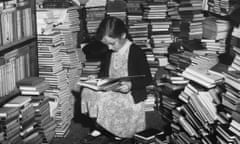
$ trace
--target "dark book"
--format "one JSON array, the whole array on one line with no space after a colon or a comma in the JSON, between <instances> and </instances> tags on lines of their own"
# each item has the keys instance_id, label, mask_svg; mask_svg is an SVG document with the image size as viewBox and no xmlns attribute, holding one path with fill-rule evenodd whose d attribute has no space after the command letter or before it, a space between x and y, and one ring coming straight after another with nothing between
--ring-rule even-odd
<instances>
[{"instance_id":1,"label":"dark book","mask_svg":"<svg viewBox=\"0 0 240 144\"><path fill-rule=\"evenodd\" d=\"M143 131L139 132L134 135L136 138L141 139L147 141L145 140L150 140L154 139L156 135L160 135L164 134L164 132L157 129L152 128L148 128L150 129L147 129Z\"/></svg>"},{"instance_id":2,"label":"dark book","mask_svg":"<svg viewBox=\"0 0 240 144\"><path fill-rule=\"evenodd\" d=\"M38 77L33 77L35 76L31 77L28 77L21 80L16 83L17 86L34 86L44 81L44 78Z\"/></svg>"}]
</instances>

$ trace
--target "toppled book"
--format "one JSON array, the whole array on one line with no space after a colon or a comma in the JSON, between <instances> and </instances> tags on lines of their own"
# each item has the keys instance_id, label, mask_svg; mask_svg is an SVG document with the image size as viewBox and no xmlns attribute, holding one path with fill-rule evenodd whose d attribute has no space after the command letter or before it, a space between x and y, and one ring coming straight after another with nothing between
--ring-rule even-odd
<instances>
[{"instance_id":1,"label":"toppled book","mask_svg":"<svg viewBox=\"0 0 240 144\"><path fill-rule=\"evenodd\" d=\"M149 141L155 139L156 135L163 135L164 133L164 132L157 129L151 128L149 128L145 130L137 133L134 135L135 139L146 141Z\"/></svg>"},{"instance_id":2,"label":"toppled book","mask_svg":"<svg viewBox=\"0 0 240 144\"><path fill-rule=\"evenodd\" d=\"M85 81L81 81L77 82L77 84L83 87L85 87L98 91L106 91L113 90L120 86L122 81L129 81L133 79L140 78L142 78L146 76L144 75L135 75L131 76L127 76L115 78L102 78L90 79Z\"/></svg>"}]
</instances>

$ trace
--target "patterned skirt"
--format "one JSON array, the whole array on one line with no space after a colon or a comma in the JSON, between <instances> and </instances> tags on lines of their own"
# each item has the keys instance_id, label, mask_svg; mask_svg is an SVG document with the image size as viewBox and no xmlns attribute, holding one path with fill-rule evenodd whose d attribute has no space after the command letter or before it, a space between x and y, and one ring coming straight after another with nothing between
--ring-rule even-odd
<instances>
[{"instance_id":1,"label":"patterned skirt","mask_svg":"<svg viewBox=\"0 0 240 144\"><path fill-rule=\"evenodd\" d=\"M94 91L87 88L84 88L81 95L81 107L82 113L88 113L90 117L94 117L97 118L97 123L110 132L115 135L121 137L126 138L131 137L137 132L141 131L145 129L145 121L144 102L141 102L136 104L134 103L132 95L130 93L124 94L116 92L108 91L110 92L104 92Z\"/></svg>"}]
</instances>

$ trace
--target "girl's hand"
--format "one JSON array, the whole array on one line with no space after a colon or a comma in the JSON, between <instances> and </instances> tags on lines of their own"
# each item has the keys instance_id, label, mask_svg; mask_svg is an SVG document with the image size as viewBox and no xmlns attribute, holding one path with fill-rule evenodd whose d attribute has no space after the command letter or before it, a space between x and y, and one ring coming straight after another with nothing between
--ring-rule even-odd
<instances>
[{"instance_id":1,"label":"girl's hand","mask_svg":"<svg viewBox=\"0 0 240 144\"><path fill-rule=\"evenodd\" d=\"M132 86L131 82L121 82L121 85L114 91L117 91L123 93L128 93L130 91Z\"/></svg>"}]
</instances>

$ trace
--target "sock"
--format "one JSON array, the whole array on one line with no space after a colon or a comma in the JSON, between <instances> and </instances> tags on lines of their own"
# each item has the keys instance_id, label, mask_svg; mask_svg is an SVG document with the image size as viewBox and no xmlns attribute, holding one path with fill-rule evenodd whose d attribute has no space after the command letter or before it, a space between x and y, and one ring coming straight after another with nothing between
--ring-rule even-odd
<instances>
[{"instance_id":1,"label":"sock","mask_svg":"<svg viewBox=\"0 0 240 144\"><path fill-rule=\"evenodd\" d=\"M95 137L101 135L101 132L97 130L93 130L90 134L90 135Z\"/></svg>"}]
</instances>

